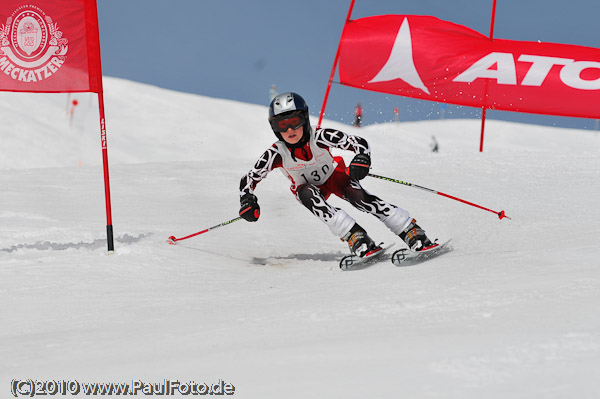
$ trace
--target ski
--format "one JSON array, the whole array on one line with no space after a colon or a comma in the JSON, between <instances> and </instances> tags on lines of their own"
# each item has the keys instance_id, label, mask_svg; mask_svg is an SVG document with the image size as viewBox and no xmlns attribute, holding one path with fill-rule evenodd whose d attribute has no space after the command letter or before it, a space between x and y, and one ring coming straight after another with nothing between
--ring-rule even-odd
<instances>
[{"instance_id":1,"label":"ski","mask_svg":"<svg viewBox=\"0 0 600 399\"><path fill-rule=\"evenodd\" d=\"M340 269L344 271L348 271L361 270L381 261L389 258L385 257L386 252L395 244L391 244L384 247L382 242L377 248L361 258L360 256L356 255L349 255L345 256L340 260L339 265Z\"/></svg>"},{"instance_id":2,"label":"ski","mask_svg":"<svg viewBox=\"0 0 600 399\"><path fill-rule=\"evenodd\" d=\"M406 266L415 265L442 255L452 250L452 246L449 244L451 240L449 240L441 244L438 244L422 251L412 251L408 249L399 249L392 254L391 260L394 265L399 267Z\"/></svg>"}]
</instances>

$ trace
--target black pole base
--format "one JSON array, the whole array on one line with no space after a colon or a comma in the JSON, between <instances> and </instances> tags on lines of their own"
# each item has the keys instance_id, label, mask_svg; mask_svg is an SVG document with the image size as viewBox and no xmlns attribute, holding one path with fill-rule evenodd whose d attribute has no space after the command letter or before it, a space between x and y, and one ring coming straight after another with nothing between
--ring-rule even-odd
<instances>
[{"instance_id":1,"label":"black pole base","mask_svg":"<svg viewBox=\"0 0 600 399\"><path fill-rule=\"evenodd\" d=\"M107 238L108 252L113 254L114 250L113 229L113 226L111 225L107 225Z\"/></svg>"}]
</instances>

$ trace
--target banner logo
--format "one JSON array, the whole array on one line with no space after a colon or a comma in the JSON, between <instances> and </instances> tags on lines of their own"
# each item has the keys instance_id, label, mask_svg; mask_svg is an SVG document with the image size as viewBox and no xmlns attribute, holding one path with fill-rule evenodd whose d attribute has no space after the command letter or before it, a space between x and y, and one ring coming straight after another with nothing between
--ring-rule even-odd
<instances>
[{"instance_id":1,"label":"banner logo","mask_svg":"<svg viewBox=\"0 0 600 399\"><path fill-rule=\"evenodd\" d=\"M0 26L0 71L16 81L27 83L33 83L43 81L57 72L65 62L68 49L68 40L62 37L63 33L59 29L58 24L53 22L52 18L36 5L24 5L17 8L10 17L8 17L5 24Z\"/></svg>"},{"instance_id":2,"label":"banner logo","mask_svg":"<svg viewBox=\"0 0 600 399\"><path fill-rule=\"evenodd\" d=\"M521 54L516 61L531 64L520 85L541 87L554 66L560 66L559 78L562 83L571 88L582 90L600 90L600 62L590 61L577 61L573 59L535 55ZM470 83L479 78L495 79L498 84L511 85L518 85L516 68L515 55L511 53L492 52L477 61L466 70L457 76L453 81Z\"/></svg>"},{"instance_id":3,"label":"banner logo","mask_svg":"<svg viewBox=\"0 0 600 399\"><path fill-rule=\"evenodd\" d=\"M423 82L415 66L413 56L412 42L408 18L405 18L398 32L390 55L386 63L374 78L367 83L381 82L401 79L411 86L421 90L428 94L431 94Z\"/></svg>"}]
</instances>

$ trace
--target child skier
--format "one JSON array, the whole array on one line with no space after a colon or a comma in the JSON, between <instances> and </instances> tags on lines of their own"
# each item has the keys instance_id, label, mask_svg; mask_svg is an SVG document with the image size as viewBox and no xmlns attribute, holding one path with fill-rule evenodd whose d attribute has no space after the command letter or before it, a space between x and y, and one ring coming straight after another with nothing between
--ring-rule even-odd
<instances>
[{"instance_id":1,"label":"child skier","mask_svg":"<svg viewBox=\"0 0 600 399\"><path fill-rule=\"evenodd\" d=\"M352 253L362 257L379 248L363 228L346 212L327 203L328 198L332 193L345 200L361 211L369 213L380 219L393 233L397 235L414 251L420 251L433 245L423 230L419 227L406 210L395 206L371 194L361 187L359 181L367 176L371 162L369 145L366 140L359 136L349 135L335 129L318 129L314 132L310 124L307 104L299 94L289 92L279 95L272 100L269 109L269 121L272 129L279 141L266 150L248 173L242 177L240 184L241 207L238 215L251 223L259 219L260 209L254 190L256 186L273 169L279 168L292 181L291 189L297 200L328 226L332 233L347 242ZM333 157L330 152L331 147L352 151L356 154L350 164L348 174L343 158Z\"/></svg>"}]
</instances>

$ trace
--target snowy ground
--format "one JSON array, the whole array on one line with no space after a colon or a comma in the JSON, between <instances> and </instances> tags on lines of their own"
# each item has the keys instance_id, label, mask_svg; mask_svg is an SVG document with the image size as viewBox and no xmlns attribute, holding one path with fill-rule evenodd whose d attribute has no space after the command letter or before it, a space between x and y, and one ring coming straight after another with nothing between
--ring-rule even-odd
<instances>
[{"instance_id":1,"label":"snowy ground","mask_svg":"<svg viewBox=\"0 0 600 399\"><path fill-rule=\"evenodd\" d=\"M457 196L509 215L511 220L426 192L369 178L364 181L365 188L410 211L433 238L453 239L455 251L418 267L398 268L386 263L356 272L339 272L336 261L348 249L294 200L281 173L275 172L256 189L263 215L255 225L241 221L170 247L164 240L171 235L181 237L237 216L239 179L274 138L267 125L265 107L172 92L122 80L105 79L112 202L116 254L106 255L103 183L97 113L94 95L40 95L0 93L0 188L0 397L9 398L11 379L70 380L96 382L160 382L166 379L212 383L221 379L234 385L236 398L597 398L600 392L600 242L600 137L599 133L488 121L484 153L479 153L479 121L454 120L374 125L359 130L334 123L323 124L366 136L373 148L373 173L397 178ZM377 241L394 241L394 237L376 220L335 199L331 201L352 213ZM440 154L428 151L432 134L440 142ZM80 100L69 123L69 104L73 98Z\"/></svg>"}]
</instances>

